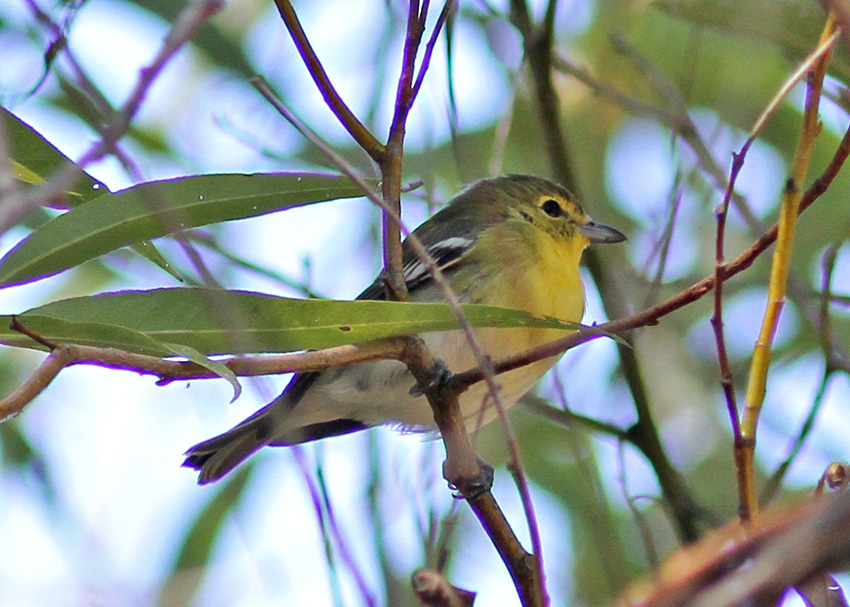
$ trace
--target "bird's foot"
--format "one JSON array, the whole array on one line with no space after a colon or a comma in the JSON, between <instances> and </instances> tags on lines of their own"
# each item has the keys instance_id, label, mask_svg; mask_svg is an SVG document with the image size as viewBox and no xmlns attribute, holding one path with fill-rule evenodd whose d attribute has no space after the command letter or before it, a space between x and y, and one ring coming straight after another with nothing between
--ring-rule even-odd
<instances>
[{"instance_id":1,"label":"bird's foot","mask_svg":"<svg viewBox=\"0 0 850 607\"><path fill-rule=\"evenodd\" d=\"M417 397L425 395L429 393L435 393L440 391L448 382L452 374L443 360L436 358L434 360L434 368L427 383L423 385L417 384L410 388L409 393L412 397Z\"/></svg>"},{"instance_id":2,"label":"bird's foot","mask_svg":"<svg viewBox=\"0 0 850 607\"><path fill-rule=\"evenodd\" d=\"M457 482L457 485L449 481L449 488L456 492L454 495L455 499L465 499L468 501L473 501L490 492L494 481L494 468L481 458L476 456L479 468L479 473L476 477Z\"/></svg>"}]
</instances>

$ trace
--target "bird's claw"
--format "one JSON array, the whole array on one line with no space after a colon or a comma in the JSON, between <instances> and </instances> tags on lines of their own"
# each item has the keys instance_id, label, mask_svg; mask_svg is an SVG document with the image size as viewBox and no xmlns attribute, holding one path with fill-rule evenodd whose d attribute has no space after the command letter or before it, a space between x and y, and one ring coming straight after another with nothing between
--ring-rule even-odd
<instances>
[{"instance_id":1,"label":"bird's claw","mask_svg":"<svg viewBox=\"0 0 850 607\"><path fill-rule=\"evenodd\" d=\"M424 385L416 384L410 388L409 393L412 397L419 397L431 393L437 392L447 384L452 374L443 360L434 358L435 367L428 382Z\"/></svg>"},{"instance_id":2,"label":"bird's claw","mask_svg":"<svg viewBox=\"0 0 850 607\"><path fill-rule=\"evenodd\" d=\"M468 501L473 501L490 492L494 481L494 468L478 456L479 473L477 477L464 482L462 488L450 482L448 484L450 489L456 492L452 495L456 499L465 499Z\"/></svg>"}]
</instances>

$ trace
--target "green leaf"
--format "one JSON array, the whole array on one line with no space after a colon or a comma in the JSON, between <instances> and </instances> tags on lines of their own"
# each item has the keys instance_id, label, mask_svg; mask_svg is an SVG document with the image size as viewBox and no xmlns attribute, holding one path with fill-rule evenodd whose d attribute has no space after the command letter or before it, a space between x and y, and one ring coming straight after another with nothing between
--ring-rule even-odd
<instances>
[{"instance_id":1,"label":"green leaf","mask_svg":"<svg viewBox=\"0 0 850 607\"><path fill-rule=\"evenodd\" d=\"M150 241L145 240L130 247L134 252L158 266L180 282L185 282L182 276L161 253L157 247Z\"/></svg>"},{"instance_id":2,"label":"green leaf","mask_svg":"<svg viewBox=\"0 0 850 607\"><path fill-rule=\"evenodd\" d=\"M441 303L414 303L379 301L342 301L283 298L259 293L190 287L112 293L61 300L28 311L16 317L19 322L47 341L60 344L84 344L162 356L174 355L174 345L187 346L204 355L255 352L284 352L336 346L407 334L457 329L459 324L449 306ZM581 326L549 317L534 316L526 312L495 307L467 304L462 307L470 322L476 327L533 327L571 331ZM40 348L31 338L8 328L11 316L0 316L0 342L17 346Z\"/></svg>"},{"instance_id":3,"label":"green leaf","mask_svg":"<svg viewBox=\"0 0 850 607\"><path fill-rule=\"evenodd\" d=\"M30 126L3 108L0 108L0 118L6 121L9 126L13 150L12 157L12 168L16 178L31 185L40 185L52 174L64 166L73 162L38 132ZM69 206L73 207L110 192L107 187L80 168L80 179L76 191L67 192ZM182 278L161 254L151 242L142 242L132 247L136 252L163 269L182 282Z\"/></svg>"},{"instance_id":4,"label":"green leaf","mask_svg":"<svg viewBox=\"0 0 850 607\"><path fill-rule=\"evenodd\" d=\"M310 174L218 174L193 176L141 184L119 192L105 194L46 223L17 245L0 261L0 286L16 285L47 277L120 248L186 229L220 222L254 217L288 208L324 201L361 196L363 192L346 177Z\"/></svg>"},{"instance_id":5,"label":"green leaf","mask_svg":"<svg viewBox=\"0 0 850 607\"><path fill-rule=\"evenodd\" d=\"M44 349L48 349L26 335L9 327L14 320L32 334L36 335L46 342L58 345L78 345L98 347L110 347L133 353L162 357L174 356L175 352L164 343L142 333L126 327L105 323L70 320L34 313L28 313L17 316L0 316L0 342L12 345Z\"/></svg>"},{"instance_id":6,"label":"green leaf","mask_svg":"<svg viewBox=\"0 0 850 607\"><path fill-rule=\"evenodd\" d=\"M4 108L0 107L0 120L3 120L9 130L11 146L11 164L13 172L19 180L32 185L38 185L45 182L53 173L69 164L74 164L72 160L66 156L57 148L29 125ZM101 195L106 189L103 184L81 169L78 184L74 191L68 192L72 202L76 201L81 203Z\"/></svg>"},{"instance_id":7,"label":"green leaf","mask_svg":"<svg viewBox=\"0 0 850 607\"><path fill-rule=\"evenodd\" d=\"M168 344L173 353L195 363L196 364L213 372L230 383L234 390L234 394L230 402L235 402L241 394L242 387L237 378L236 374L228 367L224 364L211 359L201 354L192 348L178 344Z\"/></svg>"},{"instance_id":8,"label":"green leaf","mask_svg":"<svg viewBox=\"0 0 850 607\"><path fill-rule=\"evenodd\" d=\"M2 423L0 426L0 452L3 462L13 465L23 467L28 466L40 459L37 454L31 443L21 431L20 426L12 423Z\"/></svg>"}]
</instances>

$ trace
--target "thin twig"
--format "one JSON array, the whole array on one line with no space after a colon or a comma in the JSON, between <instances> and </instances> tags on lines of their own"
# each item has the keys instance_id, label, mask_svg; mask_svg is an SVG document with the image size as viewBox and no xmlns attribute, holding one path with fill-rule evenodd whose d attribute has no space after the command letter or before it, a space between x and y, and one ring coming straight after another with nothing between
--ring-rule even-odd
<instances>
[{"instance_id":1,"label":"thin twig","mask_svg":"<svg viewBox=\"0 0 850 607\"><path fill-rule=\"evenodd\" d=\"M789 271L791 251L802 196L800 190L805 180L815 140L820 131L818 116L820 93L834 40L835 22L830 16L821 36L821 47L831 41L826 51L814 64L809 75L803 122L790 174L785 187L781 205L776 249L772 261L768 300L761 328L753 354L746 392L746 404L741 421L741 454L735 458L740 462L739 477L744 483L740 490L745 500L740 506L743 516L749 515L757 523L758 503L755 488L754 452L757 426L765 394L773 340L783 305Z\"/></svg>"},{"instance_id":2,"label":"thin twig","mask_svg":"<svg viewBox=\"0 0 850 607\"><path fill-rule=\"evenodd\" d=\"M198 0L188 3L180 13L152 62L142 69L134 87L121 109L108 120L102 137L75 163L70 163L53 175L44 186L34 190L15 205L4 203L3 212L0 216L0 234L5 233L33 208L46 205L51 201L61 199L79 177L86 166L113 152L118 141L125 135L152 85L164 68L182 47L192 39L202 25L224 6L224 0Z\"/></svg>"},{"instance_id":3,"label":"thin twig","mask_svg":"<svg viewBox=\"0 0 850 607\"><path fill-rule=\"evenodd\" d=\"M725 229L729 205L739 173L743 167L748 150L755 141L770 116L772 116L793 87L824 54L829 52L837 38L837 32L817 46L785 81L759 116L751 129L748 137L738 152L733 154L733 161L723 199L716 211L717 225L715 248L715 272L714 313L711 320L718 352L721 385L725 398L734 440L736 457L742 453L743 445L739 417L734 388L734 382L728 358L723 331L722 311L723 293L723 274ZM743 507L746 496L740 495L740 502L742 509L740 514L745 521L748 516L747 510ZM742 488L747 485L739 476L738 488ZM740 475L745 467L739 464L736 468Z\"/></svg>"},{"instance_id":4,"label":"thin twig","mask_svg":"<svg viewBox=\"0 0 850 607\"><path fill-rule=\"evenodd\" d=\"M280 15L289 32L302 59L324 100L339 121L363 150L378 164L382 162L386 154L386 149L360 121L344 102L332 84L307 37L289 0L274 0Z\"/></svg>"},{"instance_id":5,"label":"thin twig","mask_svg":"<svg viewBox=\"0 0 850 607\"><path fill-rule=\"evenodd\" d=\"M64 345L55 348L32 375L10 395L0 401L0 421L19 412L46 388L61 370L68 366L85 364L155 376L159 378L158 385L165 385L174 381L197 379L211 379L219 377L215 372L190 361L164 360L156 357L131 353L112 348L103 348L79 345ZM301 353L267 356L231 358L220 362L238 376L256 376L294 372L319 371L334 367L381 359L402 360L405 354L405 341L402 337Z\"/></svg>"},{"instance_id":6,"label":"thin twig","mask_svg":"<svg viewBox=\"0 0 850 607\"><path fill-rule=\"evenodd\" d=\"M433 51L439 36L455 6L455 0L447 0L444 5L427 43L423 55L422 62L411 91L411 105L415 100L423 83L427 68L430 62Z\"/></svg>"},{"instance_id":7,"label":"thin twig","mask_svg":"<svg viewBox=\"0 0 850 607\"><path fill-rule=\"evenodd\" d=\"M358 564L349 546L349 542L344 535L338 522L325 479L321 459L319 459L316 468L316 481L321 496L322 506L327 519L327 525L330 529L330 534L337 546L340 557L348 569L366 605L370 607L377 607L378 601L369 587L363 572ZM305 476L309 475L309 471L305 469ZM321 455L321 449L317 452ZM326 526L322 524L323 530Z\"/></svg>"},{"instance_id":8,"label":"thin twig","mask_svg":"<svg viewBox=\"0 0 850 607\"><path fill-rule=\"evenodd\" d=\"M631 315L583 329L554 341L496 361L493 366L498 374L523 366L535 361L557 355L579 344L608 335L620 335L641 327L654 325L662 318L702 297L714 288L716 278L714 272L665 301ZM802 197L799 208L800 213L806 210L829 188L850 154L850 128L848 128L832 159L824 171L811 185ZM757 258L775 242L778 234L778 224L775 224L734 260L722 266L723 279L728 280L751 266ZM466 372L454 375L449 381L463 385L470 385L482 380L481 370L471 369Z\"/></svg>"},{"instance_id":9,"label":"thin twig","mask_svg":"<svg viewBox=\"0 0 850 607\"><path fill-rule=\"evenodd\" d=\"M668 258L678 215L681 206L683 191L681 184L681 172L677 170L677 178L670 196L672 198L663 231L660 237L660 242L654 244L653 250L647 261L648 266L657 254L658 262L657 269L649 285L642 307L647 307L655 301L663 282L664 272Z\"/></svg>"},{"instance_id":10,"label":"thin twig","mask_svg":"<svg viewBox=\"0 0 850 607\"><path fill-rule=\"evenodd\" d=\"M414 98L412 87L414 79L416 57L423 33L429 5L429 1L424 2L420 12L418 0L409 0L406 32L403 50L401 69L397 85L393 116L390 127L387 142L387 153L380 163L382 182L382 195L384 206L392 211L392 215L401 217L400 193L402 174L403 149L407 120ZM383 218L383 246L384 260L383 279L390 299L399 300L409 300L404 277L400 227L390 214L385 212ZM424 77L428 64L424 62L419 74Z\"/></svg>"},{"instance_id":11,"label":"thin twig","mask_svg":"<svg viewBox=\"0 0 850 607\"><path fill-rule=\"evenodd\" d=\"M660 96L665 99L672 109L670 112L659 110L651 113L674 130L696 154L699 164L711 179L715 188L719 191L725 191L727 185L726 172L718 162L701 136L697 127L687 110L686 101L664 74L621 35L615 33L612 37L612 42L618 51L628 56L642 73L646 75L648 81ZM751 230L755 233L760 233L765 229L749 206L745 198L736 192L732 193L732 201ZM612 96L613 101L618 99Z\"/></svg>"}]
</instances>

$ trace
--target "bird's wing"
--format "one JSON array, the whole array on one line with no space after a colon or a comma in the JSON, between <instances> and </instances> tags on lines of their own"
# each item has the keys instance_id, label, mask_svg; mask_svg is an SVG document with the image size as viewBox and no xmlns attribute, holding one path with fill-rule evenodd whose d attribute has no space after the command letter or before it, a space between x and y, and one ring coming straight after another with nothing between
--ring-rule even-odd
<instances>
[{"instance_id":1,"label":"bird's wing","mask_svg":"<svg viewBox=\"0 0 850 607\"><path fill-rule=\"evenodd\" d=\"M423 245L433 260L435 265L442 271L446 271L458 263L463 256L468 252L475 240L475 236L450 236L436 241L430 244L423 239ZM411 292L431 280L431 274L426 263L419 258L405 242L403 272L407 290ZM386 289L383 278L380 276L356 298L362 300L382 300L386 298Z\"/></svg>"},{"instance_id":2,"label":"bird's wing","mask_svg":"<svg viewBox=\"0 0 850 607\"><path fill-rule=\"evenodd\" d=\"M481 231L487 226L463 216L455 216L452 222L453 234L444 234L446 222L427 222L414 232L439 269L444 272L449 270L458 263L471 248ZM408 292L412 292L416 289L428 284L432 279L427 267L406 240L403 244L403 272ZM295 407L313 383L322 372L304 372L297 375L284 390L290 407ZM360 300L386 300L386 285L380 276L356 298ZM452 213L451 207L446 207L440 213Z\"/></svg>"}]
</instances>

